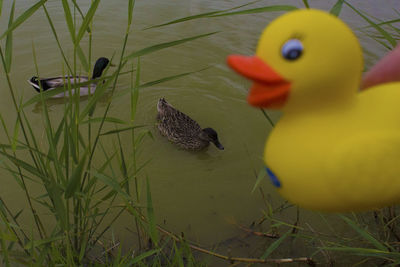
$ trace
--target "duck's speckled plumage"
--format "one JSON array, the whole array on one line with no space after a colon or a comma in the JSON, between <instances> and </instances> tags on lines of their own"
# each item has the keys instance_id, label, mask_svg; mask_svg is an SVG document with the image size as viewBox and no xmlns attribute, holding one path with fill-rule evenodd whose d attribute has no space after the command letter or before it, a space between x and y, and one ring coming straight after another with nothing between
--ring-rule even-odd
<instances>
[{"instance_id":1,"label":"duck's speckled plumage","mask_svg":"<svg viewBox=\"0 0 400 267\"><path fill-rule=\"evenodd\" d=\"M206 148L209 144L209 142L213 142L220 150L224 149L218 140L217 133L213 129L209 128L202 129L198 123L185 114L171 106L164 98L161 98L158 103L157 107L158 113L157 117L158 123L158 128L161 134L167 137L170 141L187 150L200 150Z\"/></svg>"}]
</instances>

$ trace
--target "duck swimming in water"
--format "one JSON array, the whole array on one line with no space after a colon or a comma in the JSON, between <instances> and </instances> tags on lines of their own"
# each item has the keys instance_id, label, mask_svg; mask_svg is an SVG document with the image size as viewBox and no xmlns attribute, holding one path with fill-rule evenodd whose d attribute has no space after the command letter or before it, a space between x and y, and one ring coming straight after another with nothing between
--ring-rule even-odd
<instances>
[{"instance_id":1,"label":"duck swimming in water","mask_svg":"<svg viewBox=\"0 0 400 267\"><path fill-rule=\"evenodd\" d=\"M157 107L158 113L157 118L158 122L158 128L161 134L167 137L170 141L187 150L200 150L207 147L211 141L218 149L223 150L224 148L218 139L218 136L215 130L211 128L206 128L202 129L199 124L188 116L173 107L162 97L158 102Z\"/></svg>"},{"instance_id":2,"label":"duck swimming in water","mask_svg":"<svg viewBox=\"0 0 400 267\"><path fill-rule=\"evenodd\" d=\"M40 90L46 91L58 88L63 87L69 83L69 84L73 85L75 82L80 83L84 83L97 78L101 77L102 73L109 63L109 59L104 57L100 57L96 62L94 67L92 76L90 79L86 76L67 76L61 77L63 76L48 78L44 78L38 79L38 77L34 76L28 81L34 88L38 92L42 91ZM93 94L96 88L96 82L94 82L89 85L81 86L79 92L80 92L80 96L84 96L89 94ZM53 98L60 98L68 96L68 92L61 93L51 97ZM76 89L72 89L72 95Z\"/></svg>"}]
</instances>

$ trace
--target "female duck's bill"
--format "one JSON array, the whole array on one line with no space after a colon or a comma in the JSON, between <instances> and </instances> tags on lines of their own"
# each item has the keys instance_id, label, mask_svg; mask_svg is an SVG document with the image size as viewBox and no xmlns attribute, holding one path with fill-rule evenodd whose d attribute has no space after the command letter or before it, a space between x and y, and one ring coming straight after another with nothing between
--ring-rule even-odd
<instances>
[{"instance_id":1,"label":"female duck's bill","mask_svg":"<svg viewBox=\"0 0 400 267\"><path fill-rule=\"evenodd\" d=\"M217 132L214 129L210 128L204 128L200 134L200 138L202 138L202 139L213 143L218 149L223 150L224 150L224 148L222 144L219 141Z\"/></svg>"},{"instance_id":2,"label":"female duck's bill","mask_svg":"<svg viewBox=\"0 0 400 267\"><path fill-rule=\"evenodd\" d=\"M67 83L72 85L76 82L80 83L84 83L97 78L101 77L103 72L110 63L109 59L104 57L100 57L96 62L93 69L93 73L91 79L86 76L60 76L56 77L44 78L39 79L38 77L34 76L27 82L33 86L33 87L37 92L50 90L62 87ZM89 94L89 90L93 94L96 87L96 83L94 82L88 85L80 87L80 94L81 96ZM52 97L61 97L65 96L63 92L62 94L54 96Z\"/></svg>"}]
</instances>

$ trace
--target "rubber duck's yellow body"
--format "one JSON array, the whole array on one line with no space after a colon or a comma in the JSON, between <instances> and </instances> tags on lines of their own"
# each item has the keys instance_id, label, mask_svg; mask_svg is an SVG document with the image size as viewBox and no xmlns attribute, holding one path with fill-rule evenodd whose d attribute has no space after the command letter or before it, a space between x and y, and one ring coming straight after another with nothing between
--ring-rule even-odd
<instances>
[{"instance_id":1,"label":"rubber duck's yellow body","mask_svg":"<svg viewBox=\"0 0 400 267\"><path fill-rule=\"evenodd\" d=\"M290 201L303 207L323 211L353 211L379 208L400 201L400 83L390 83L377 86L358 93L363 65L361 48L355 36L343 22L330 14L316 10L298 10L284 15L274 21L266 28L261 36L255 57L232 56L228 58L229 65L241 74L254 81L248 97L249 103L259 107L281 109L284 113L267 140L264 157L268 174L282 195Z\"/></svg>"}]
</instances>

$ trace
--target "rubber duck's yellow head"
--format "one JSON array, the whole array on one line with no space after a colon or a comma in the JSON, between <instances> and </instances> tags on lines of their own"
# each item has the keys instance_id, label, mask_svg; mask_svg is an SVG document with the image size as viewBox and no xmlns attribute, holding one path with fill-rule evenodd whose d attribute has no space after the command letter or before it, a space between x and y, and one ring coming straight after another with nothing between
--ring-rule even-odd
<instances>
[{"instance_id":1,"label":"rubber duck's yellow head","mask_svg":"<svg viewBox=\"0 0 400 267\"><path fill-rule=\"evenodd\" d=\"M307 9L290 12L280 17L268 25L262 34L258 44L256 55L252 57L234 55L228 56L228 63L231 67L244 76L255 82L249 92L248 101L251 105L268 108L294 108L306 105L323 105L339 101L345 101L355 95L359 86L363 64L361 49L357 39L350 29L341 20L330 14L319 10Z\"/></svg>"}]
</instances>

